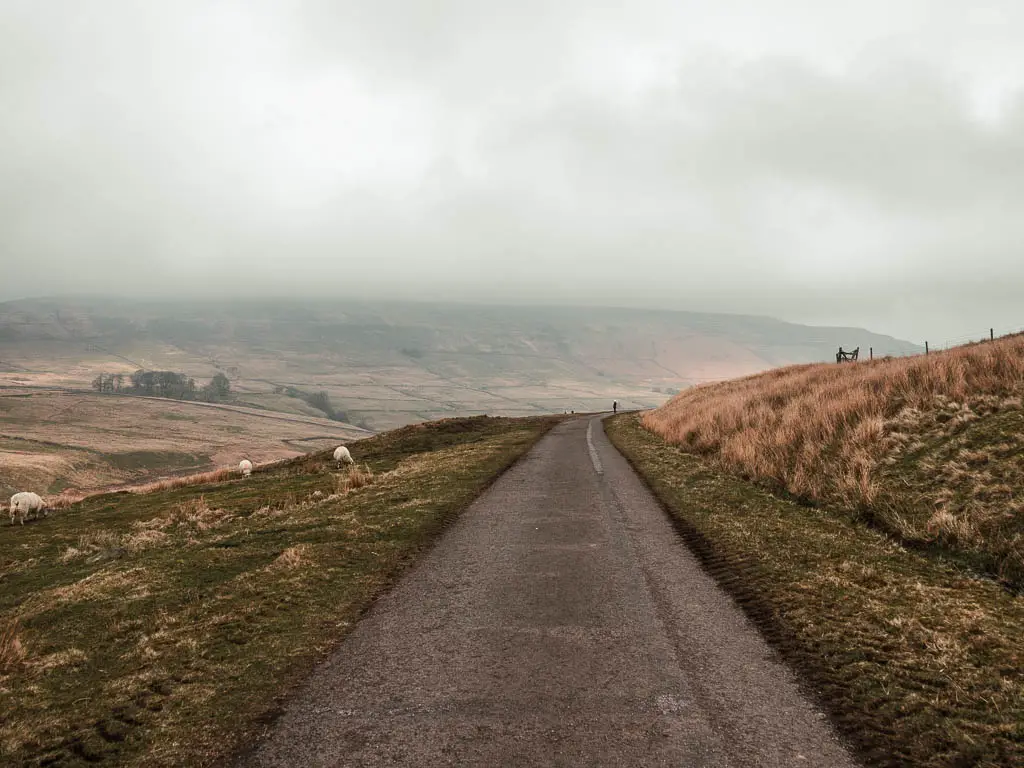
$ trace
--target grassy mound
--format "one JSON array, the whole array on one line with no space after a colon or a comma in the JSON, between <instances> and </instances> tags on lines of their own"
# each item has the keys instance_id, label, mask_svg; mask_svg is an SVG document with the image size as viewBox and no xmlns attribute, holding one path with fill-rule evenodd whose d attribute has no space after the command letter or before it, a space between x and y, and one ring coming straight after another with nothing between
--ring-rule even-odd
<instances>
[{"instance_id":1,"label":"grassy mound","mask_svg":"<svg viewBox=\"0 0 1024 768\"><path fill-rule=\"evenodd\" d=\"M415 426L352 444L357 467L337 472L328 453L309 455L269 467L244 480L235 474L208 478L205 485L161 487L148 493L121 493L92 497L40 522L0 528L0 758L3 765L220 765L236 745L252 737L274 713L285 692L344 635L361 613L460 510L556 422L552 419L498 419L478 417Z\"/></svg>"},{"instance_id":2,"label":"grassy mound","mask_svg":"<svg viewBox=\"0 0 1024 768\"><path fill-rule=\"evenodd\" d=\"M719 466L748 478L767 482L805 500L825 502L854 512L905 542L961 559L1019 589L1024 585L1024 461L1021 457L1021 397L1024 393L1024 337L1016 336L926 356L842 365L809 365L781 369L727 383L699 387L683 392L663 407L644 416L644 425L670 443L714 460Z\"/></svg>"},{"instance_id":3,"label":"grassy mound","mask_svg":"<svg viewBox=\"0 0 1024 768\"><path fill-rule=\"evenodd\" d=\"M638 418L629 414L608 422L608 436L633 464L671 513L682 536L783 655L801 671L840 729L868 765L894 768L968 766L987 768L1024 765L1024 601L991 580L979 578L955 561L900 547L891 538L851 516L796 503L722 470L721 465L674 446L642 427Z\"/></svg>"}]
</instances>

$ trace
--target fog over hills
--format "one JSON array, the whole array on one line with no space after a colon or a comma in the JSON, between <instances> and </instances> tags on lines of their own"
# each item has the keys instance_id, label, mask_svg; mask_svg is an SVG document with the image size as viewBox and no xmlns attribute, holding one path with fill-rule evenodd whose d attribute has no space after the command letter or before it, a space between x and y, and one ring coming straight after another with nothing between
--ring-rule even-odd
<instances>
[{"instance_id":1,"label":"fog over hills","mask_svg":"<svg viewBox=\"0 0 1024 768\"><path fill-rule=\"evenodd\" d=\"M242 301L135 302L111 299L42 299L0 303L0 379L6 384L87 387L97 373L128 373L139 368L175 370L203 380L221 371L230 377L238 402L275 410L312 413L307 403L281 390L325 391L344 419L378 429L421 420L470 413L514 414L605 409L614 397L626 407L656 406L678 389L707 381L743 375L783 364L833 359L837 347L897 355L918 352L916 345L860 329L804 326L756 316L611 308L492 306L432 303L256 300Z\"/></svg>"},{"instance_id":2,"label":"fog over hills","mask_svg":"<svg viewBox=\"0 0 1024 768\"><path fill-rule=\"evenodd\" d=\"M431 0L179 0L175 2L6 0L0 11L0 300L87 293L154 297L287 295L300 299L344 293L373 299L615 305L766 315L803 323L870 327L923 341L1021 326L1024 222L1017 210L1024 181L1024 4L1011 0L867 0L839 7L801 0L638 0L628 3Z\"/></svg>"}]
</instances>

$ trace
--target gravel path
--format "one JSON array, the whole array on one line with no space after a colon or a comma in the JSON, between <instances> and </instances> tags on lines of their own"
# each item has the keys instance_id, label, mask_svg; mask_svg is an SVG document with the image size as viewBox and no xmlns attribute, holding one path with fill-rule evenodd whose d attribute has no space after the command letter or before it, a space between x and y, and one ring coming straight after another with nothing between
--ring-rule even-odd
<instances>
[{"instance_id":1,"label":"gravel path","mask_svg":"<svg viewBox=\"0 0 1024 768\"><path fill-rule=\"evenodd\" d=\"M690 767L854 766L819 711L800 694L792 676L730 600L699 567L644 486L605 437L599 417L577 419L558 426L468 510L412 572L370 612L299 693L268 736L241 764L247 766L659 766Z\"/></svg>"}]
</instances>

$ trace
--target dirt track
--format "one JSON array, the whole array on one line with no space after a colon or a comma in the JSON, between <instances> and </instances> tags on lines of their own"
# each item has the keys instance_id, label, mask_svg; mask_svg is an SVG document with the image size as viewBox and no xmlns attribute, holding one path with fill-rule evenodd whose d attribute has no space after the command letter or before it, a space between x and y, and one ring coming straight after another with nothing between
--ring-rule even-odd
<instances>
[{"instance_id":1,"label":"dirt track","mask_svg":"<svg viewBox=\"0 0 1024 768\"><path fill-rule=\"evenodd\" d=\"M520 765L597 766L816 766L842 768L855 764L837 742L823 715L800 694L792 677L725 594L718 589L678 539L666 517L621 456L606 442L599 418L573 420L558 427L463 515L429 555L366 617L298 695L265 741L241 761L245 766Z\"/></svg>"}]
</instances>

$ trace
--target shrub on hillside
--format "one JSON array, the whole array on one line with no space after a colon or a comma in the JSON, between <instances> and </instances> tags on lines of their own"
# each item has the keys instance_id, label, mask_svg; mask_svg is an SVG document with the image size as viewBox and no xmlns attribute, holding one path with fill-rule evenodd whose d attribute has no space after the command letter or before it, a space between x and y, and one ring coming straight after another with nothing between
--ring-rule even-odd
<instances>
[{"instance_id":1,"label":"shrub on hillside","mask_svg":"<svg viewBox=\"0 0 1024 768\"><path fill-rule=\"evenodd\" d=\"M191 401L196 399L212 402L221 402L231 399L230 380L222 373L218 373L205 385L199 388L194 379L184 374L171 371L155 371L139 369L129 376L127 382L123 374L100 374L92 381L92 386L97 392L129 394Z\"/></svg>"}]
</instances>

